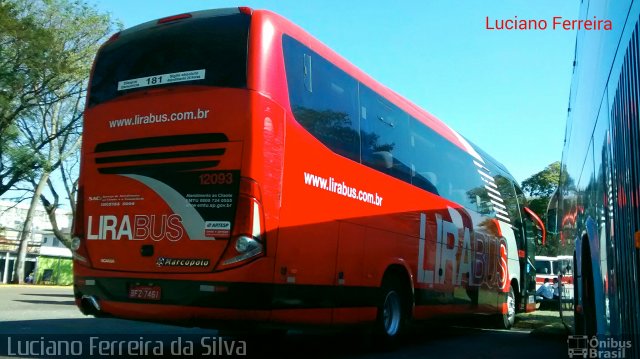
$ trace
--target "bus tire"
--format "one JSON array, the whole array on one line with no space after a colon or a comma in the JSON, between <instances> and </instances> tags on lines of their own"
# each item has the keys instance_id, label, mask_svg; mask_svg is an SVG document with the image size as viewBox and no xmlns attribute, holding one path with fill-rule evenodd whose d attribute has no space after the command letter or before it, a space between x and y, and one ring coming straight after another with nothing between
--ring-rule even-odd
<instances>
[{"instance_id":1,"label":"bus tire","mask_svg":"<svg viewBox=\"0 0 640 359\"><path fill-rule=\"evenodd\" d=\"M378 310L377 317L374 329L374 335L375 345L381 349L386 350L395 349L406 329L408 322L408 312L406 292L400 282L395 276L384 278L381 288L381 297L378 306Z\"/></svg>"},{"instance_id":2,"label":"bus tire","mask_svg":"<svg viewBox=\"0 0 640 359\"><path fill-rule=\"evenodd\" d=\"M576 312L576 307L574 304L574 313L576 334L586 335L591 337L597 334L597 324L594 289L592 269L590 259L590 255L582 257L586 259L583 266L581 282L582 288L582 312Z\"/></svg>"},{"instance_id":3,"label":"bus tire","mask_svg":"<svg viewBox=\"0 0 640 359\"><path fill-rule=\"evenodd\" d=\"M514 291L511 285L509 291L506 295L507 313L501 314L498 319L498 326L500 329L504 329L508 330L512 328L515 322L516 312L516 299Z\"/></svg>"}]
</instances>

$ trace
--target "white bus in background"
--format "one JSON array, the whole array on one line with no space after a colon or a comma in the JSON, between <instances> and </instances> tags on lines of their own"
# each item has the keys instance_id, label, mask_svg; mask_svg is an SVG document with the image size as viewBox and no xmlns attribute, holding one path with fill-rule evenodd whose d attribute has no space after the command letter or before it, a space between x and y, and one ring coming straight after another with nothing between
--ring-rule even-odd
<instances>
[{"instance_id":1,"label":"white bus in background","mask_svg":"<svg viewBox=\"0 0 640 359\"><path fill-rule=\"evenodd\" d=\"M572 256L563 255L565 256L535 256L536 280L536 291L544 282L545 278L548 278L550 283L553 284L553 278L561 278L563 295L563 299L573 298L573 260Z\"/></svg>"}]
</instances>

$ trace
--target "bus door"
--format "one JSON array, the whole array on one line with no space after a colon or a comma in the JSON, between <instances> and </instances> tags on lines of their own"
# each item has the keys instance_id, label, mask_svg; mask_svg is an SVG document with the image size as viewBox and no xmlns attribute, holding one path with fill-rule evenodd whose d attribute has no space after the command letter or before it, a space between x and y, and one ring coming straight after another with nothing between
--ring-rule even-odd
<instances>
[{"instance_id":1,"label":"bus door","mask_svg":"<svg viewBox=\"0 0 640 359\"><path fill-rule=\"evenodd\" d=\"M517 217L515 230L518 238L518 254L520 265L520 272L521 302L518 304L527 312L535 310L536 274L535 262L535 258L538 245L543 245L546 234L544 225L536 214L526 206L526 199L521 189L517 186L513 186L516 196L520 215Z\"/></svg>"},{"instance_id":2,"label":"bus door","mask_svg":"<svg viewBox=\"0 0 640 359\"><path fill-rule=\"evenodd\" d=\"M527 207L523 207L523 225L525 244L524 248L526 261L525 266L525 271L523 277L525 284L523 287L523 300L525 304L530 306L535 303L536 279L535 256L538 245L545 245L546 237L546 231L543 223L537 214ZM532 311L530 307L525 307L528 311Z\"/></svg>"}]
</instances>

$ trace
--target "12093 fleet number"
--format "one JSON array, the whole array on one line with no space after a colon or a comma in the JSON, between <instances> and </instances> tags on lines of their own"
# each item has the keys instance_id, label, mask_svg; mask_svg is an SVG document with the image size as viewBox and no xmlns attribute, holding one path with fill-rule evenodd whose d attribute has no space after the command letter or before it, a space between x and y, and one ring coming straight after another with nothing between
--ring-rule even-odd
<instances>
[{"instance_id":1,"label":"12093 fleet number","mask_svg":"<svg viewBox=\"0 0 640 359\"><path fill-rule=\"evenodd\" d=\"M229 184L233 184L233 178L232 173L228 172L221 172L219 173L210 173L200 174L199 179L200 185L210 185Z\"/></svg>"}]
</instances>

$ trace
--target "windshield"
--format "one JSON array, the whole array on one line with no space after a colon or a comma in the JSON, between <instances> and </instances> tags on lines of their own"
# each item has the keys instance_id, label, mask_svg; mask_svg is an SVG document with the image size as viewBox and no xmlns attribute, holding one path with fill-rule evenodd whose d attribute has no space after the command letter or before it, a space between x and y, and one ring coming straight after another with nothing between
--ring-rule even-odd
<instances>
[{"instance_id":1,"label":"windshield","mask_svg":"<svg viewBox=\"0 0 640 359\"><path fill-rule=\"evenodd\" d=\"M553 274L554 272L552 266L552 264L556 264L554 262L546 260L536 260L535 263L536 270L537 274L544 274L542 275L549 274Z\"/></svg>"},{"instance_id":2,"label":"windshield","mask_svg":"<svg viewBox=\"0 0 640 359\"><path fill-rule=\"evenodd\" d=\"M129 93L158 87L182 85L197 85L240 88L246 87L247 48L250 16L238 13L230 15L192 18L145 28L131 32L126 31L119 37L104 46L98 54L91 81L89 103L90 107Z\"/></svg>"}]
</instances>

